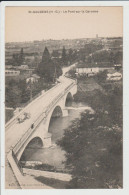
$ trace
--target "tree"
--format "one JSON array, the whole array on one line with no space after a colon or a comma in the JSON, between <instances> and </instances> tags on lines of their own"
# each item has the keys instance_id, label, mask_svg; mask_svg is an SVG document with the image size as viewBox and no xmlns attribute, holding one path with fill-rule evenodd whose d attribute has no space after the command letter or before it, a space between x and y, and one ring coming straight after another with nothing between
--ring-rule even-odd
<instances>
[{"instance_id":1,"label":"tree","mask_svg":"<svg viewBox=\"0 0 129 195\"><path fill-rule=\"evenodd\" d=\"M14 66L17 66L18 64L18 54L13 54L11 62Z\"/></svg>"},{"instance_id":2,"label":"tree","mask_svg":"<svg viewBox=\"0 0 129 195\"><path fill-rule=\"evenodd\" d=\"M115 53L114 56L114 63L117 64L122 64L123 56L122 52L120 51L119 51Z\"/></svg>"},{"instance_id":3,"label":"tree","mask_svg":"<svg viewBox=\"0 0 129 195\"><path fill-rule=\"evenodd\" d=\"M30 66L37 68L40 61L39 56L36 54L35 53L34 60L30 62Z\"/></svg>"},{"instance_id":4,"label":"tree","mask_svg":"<svg viewBox=\"0 0 129 195\"><path fill-rule=\"evenodd\" d=\"M19 59L19 65L22 65L24 61L24 54L23 49L22 47L20 52Z\"/></svg>"},{"instance_id":5,"label":"tree","mask_svg":"<svg viewBox=\"0 0 129 195\"><path fill-rule=\"evenodd\" d=\"M62 52L62 56L61 60L62 62L62 66L67 66L68 62L67 61L67 56L65 47L63 46Z\"/></svg>"},{"instance_id":6,"label":"tree","mask_svg":"<svg viewBox=\"0 0 129 195\"><path fill-rule=\"evenodd\" d=\"M66 151L66 161L65 163L67 168L69 167L72 175L72 179L67 187L68 188L115 188L122 187L122 143L121 141L122 137L122 133L121 128L112 124L110 119L107 113L100 111L94 114L83 113L80 119L73 121L72 125L66 130L63 138L58 143L62 148L62 149Z\"/></svg>"},{"instance_id":7,"label":"tree","mask_svg":"<svg viewBox=\"0 0 129 195\"><path fill-rule=\"evenodd\" d=\"M70 69L67 73L70 77L75 78L76 78L76 68L71 68L73 69Z\"/></svg>"},{"instance_id":8,"label":"tree","mask_svg":"<svg viewBox=\"0 0 129 195\"><path fill-rule=\"evenodd\" d=\"M21 102L21 94L22 96L21 90L18 86L16 82L12 79L8 85L6 86L5 93L6 94L5 99L6 105L7 107L11 107L15 108L19 106Z\"/></svg>"},{"instance_id":9,"label":"tree","mask_svg":"<svg viewBox=\"0 0 129 195\"><path fill-rule=\"evenodd\" d=\"M78 56L78 60L85 62L86 58L86 52L84 48L81 48L79 51Z\"/></svg>"},{"instance_id":10,"label":"tree","mask_svg":"<svg viewBox=\"0 0 129 195\"><path fill-rule=\"evenodd\" d=\"M42 62L46 63L50 61L50 54L47 47L45 47L42 57Z\"/></svg>"},{"instance_id":11,"label":"tree","mask_svg":"<svg viewBox=\"0 0 129 195\"><path fill-rule=\"evenodd\" d=\"M109 59L109 60L113 65L114 63L114 53L112 52L110 52Z\"/></svg>"},{"instance_id":12,"label":"tree","mask_svg":"<svg viewBox=\"0 0 129 195\"><path fill-rule=\"evenodd\" d=\"M21 48L20 54L13 54L12 59L12 61L13 65L18 66L22 65L24 61L24 55L23 48Z\"/></svg>"},{"instance_id":13,"label":"tree","mask_svg":"<svg viewBox=\"0 0 129 195\"><path fill-rule=\"evenodd\" d=\"M59 56L60 55L58 50L53 50L52 55L54 57L58 58Z\"/></svg>"},{"instance_id":14,"label":"tree","mask_svg":"<svg viewBox=\"0 0 129 195\"><path fill-rule=\"evenodd\" d=\"M45 47L42 57L42 61L40 62L38 66L38 70L37 71L40 77L43 78L48 81L52 81L53 78L54 68L53 64L50 58L50 54L47 48L48 47Z\"/></svg>"},{"instance_id":15,"label":"tree","mask_svg":"<svg viewBox=\"0 0 129 195\"><path fill-rule=\"evenodd\" d=\"M73 60L73 50L70 48L68 52L68 59L70 63L71 64Z\"/></svg>"},{"instance_id":16,"label":"tree","mask_svg":"<svg viewBox=\"0 0 129 195\"><path fill-rule=\"evenodd\" d=\"M40 77L45 79L45 81L51 82L55 81L55 76L58 77L60 76L62 72L61 71L61 67L58 65L53 61L52 60L50 57L50 54L46 46L45 49L43 53L42 60L39 64L38 66L37 73L38 73ZM56 76L55 74L56 72Z\"/></svg>"}]
</instances>

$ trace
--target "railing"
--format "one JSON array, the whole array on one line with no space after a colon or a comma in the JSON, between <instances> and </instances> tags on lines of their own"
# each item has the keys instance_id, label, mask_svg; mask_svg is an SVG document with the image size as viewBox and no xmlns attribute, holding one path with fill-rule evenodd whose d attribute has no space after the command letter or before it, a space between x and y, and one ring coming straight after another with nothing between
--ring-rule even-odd
<instances>
[{"instance_id":1,"label":"railing","mask_svg":"<svg viewBox=\"0 0 129 195\"><path fill-rule=\"evenodd\" d=\"M64 95L71 87L75 85L75 81L74 83L72 83L66 88L65 88L64 92L62 92L55 98L54 99L46 108L46 112L44 112L38 116L36 120L33 124L33 128L31 127L28 129L22 137L13 148L13 151L15 155L25 143L35 130L37 127L41 122L41 121L45 119L50 111L55 104L56 106L56 104L63 95L64 97Z\"/></svg>"},{"instance_id":2,"label":"railing","mask_svg":"<svg viewBox=\"0 0 129 195\"><path fill-rule=\"evenodd\" d=\"M13 151L12 149L12 156L20 171L23 176L23 170L21 165Z\"/></svg>"}]
</instances>

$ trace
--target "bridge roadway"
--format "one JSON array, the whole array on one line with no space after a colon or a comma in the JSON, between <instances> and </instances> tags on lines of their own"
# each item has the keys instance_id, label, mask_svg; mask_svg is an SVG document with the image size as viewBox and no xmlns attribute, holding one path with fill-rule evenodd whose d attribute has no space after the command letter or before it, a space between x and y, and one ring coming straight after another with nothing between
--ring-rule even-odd
<instances>
[{"instance_id":1,"label":"bridge roadway","mask_svg":"<svg viewBox=\"0 0 129 195\"><path fill-rule=\"evenodd\" d=\"M27 119L20 123L16 120L10 126L6 128L5 137L6 145L5 149L7 153L11 148L12 148L25 133L30 127L39 115L43 113L47 108L52 101L56 98L58 94L62 92L73 82L72 80L65 77L61 77L60 80L61 82L54 87L50 90L49 89L49 93L47 92L42 95L28 105L24 110L24 112L30 113L30 115L31 115L29 119Z\"/></svg>"}]
</instances>

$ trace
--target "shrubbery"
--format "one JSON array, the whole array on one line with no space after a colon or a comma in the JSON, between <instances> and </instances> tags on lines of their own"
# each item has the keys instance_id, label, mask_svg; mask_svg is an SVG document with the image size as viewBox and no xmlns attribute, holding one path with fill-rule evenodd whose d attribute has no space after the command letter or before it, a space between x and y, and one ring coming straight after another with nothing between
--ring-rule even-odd
<instances>
[{"instance_id":1,"label":"shrubbery","mask_svg":"<svg viewBox=\"0 0 129 195\"><path fill-rule=\"evenodd\" d=\"M57 142L65 152L66 150L66 160L65 164L71 168L72 179L67 188L122 188L122 125L122 85L118 82L117 84L112 82L107 89L107 84L105 78L103 81L99 78L96 79L102 84L102 86L106 93L102 93L100 90L96 90L86 93L82 92L81 94L79 91L79 96L75 95L75 100L79 100L87 103L94 109L95 113L93 114L86 112L82 114L80 119L76 119L68 129L66 129L63 138Z\"/></svg>"}]
</instances>

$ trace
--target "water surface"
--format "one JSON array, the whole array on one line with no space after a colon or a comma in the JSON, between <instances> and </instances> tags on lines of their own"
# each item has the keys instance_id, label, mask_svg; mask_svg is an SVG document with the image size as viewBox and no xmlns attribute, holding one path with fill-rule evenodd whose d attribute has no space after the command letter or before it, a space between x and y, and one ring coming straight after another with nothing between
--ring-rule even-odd
<instances>
[{"instance_id":1,"label":"water surface","mask_svg":"<svg viewBox=\"0 0 129 195\"><path fill-rule=\"evenodd\" d=\"M68 116L64 117L56 118L52 118L50 123L49 130L48 130L52 135L52 146L49 148L39 148L35 147L32 145L27 147L23 154L22 159L24 161L40 161L44 163L44 164L48 164L53 166L60 170L61 168L63 171L64 167L64 163L61 162L65 161L65 151L64 151L56 144L57 140L61 139L64 133L64 129L66 129L73 123L71 122L77 118L79 118L81 113L84 112L87 105L83 103L77 103L73 102L72 105L68 105L70 109L68 111ZM72 108L73 106L73 110ZM84 110L83 108L84 106Z\"/></svg>"}]
</instances>

